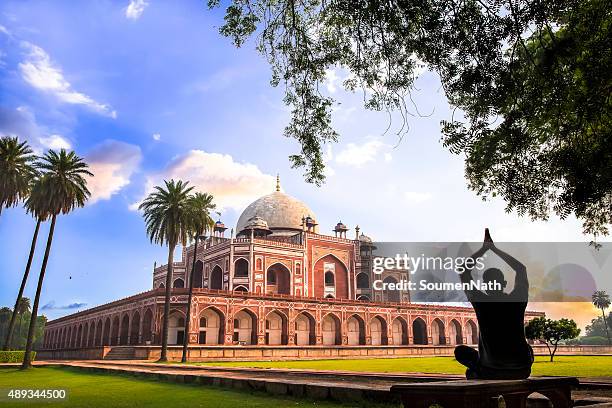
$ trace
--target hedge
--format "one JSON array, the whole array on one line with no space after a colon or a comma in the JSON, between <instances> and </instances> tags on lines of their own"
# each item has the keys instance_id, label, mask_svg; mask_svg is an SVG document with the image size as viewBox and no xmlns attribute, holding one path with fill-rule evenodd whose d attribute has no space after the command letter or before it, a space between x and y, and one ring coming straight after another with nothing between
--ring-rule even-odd
<instances>
[{"instance_id":1,"label":"hedge","mask_svg":"<svg viewBox=\"0 0 612 408\"><path fill-rule=\"evenodd\" d=\"M0 363L21 363L24 357L25 351L0 351ZM31 360L34 361L35 359L36 352L32 351L31 356L32 356Z\"/></svg>"}]
</instances>

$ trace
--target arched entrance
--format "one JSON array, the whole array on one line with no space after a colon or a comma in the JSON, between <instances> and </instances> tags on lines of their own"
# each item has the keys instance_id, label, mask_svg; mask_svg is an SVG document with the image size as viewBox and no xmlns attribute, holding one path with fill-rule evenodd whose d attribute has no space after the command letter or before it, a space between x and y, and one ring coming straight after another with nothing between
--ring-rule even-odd
<instances>
[{"instance_id":1,"label":"arched entrance","mask_svg":"<svg viewBox=\"0 0 612 408\"><path fill-rule=\"evenodd\" d=\"M347 332L348 341L348 345L366 345L365 321L358 315L354 315L349 317L347 321L347 326L348 334Z\"/></svg>"},{"instance_id":2,"label":"arched entrance","mask_svg":"<svg viewBox=\"0 0 612 408\"><path fill-rule=\"evenodd\" d=\"M126 313L124 315L121 322L120 345L127 345L128 343L129 329L129 317Z\"/></svg>"},{"instance_id":3,"label":"arched entrance","mask_svg":"<svg viewBox=\"0 0 612 408\"><path fill-rule=\"evenodd\" d=\"M283 264L277 263L269 267L266 273L266 293L271 294L290 294L290 271Z\"/></svg>"},{"instance_id":4,"label":"arched entrance","mask_svg":"<svg viewBox=\"0 0 612 408\"><path fill-rule=\"evenodd\" d=\"M234 268L234 277L248 277L248 275L249 265L247 260L243 258L239 258L239 259L235 261Z\"/></svg>"},{"instance_id":5,"label":"arched entrance","mask_svg":"<svg viewBox=\"0 0 612 408\"><path fill-rule=\"evenodd\" d=\"M387 323L381 316L376 316L371 319L370 324L371 345L388 345L387 328Z\"/></svg>"},{"instance_id":6,"label":"arched entrance","mask_svg":"<svg viewBox=\"0 0 612 408\"><path fill-rule=\"evenodd\" d=\"M178 345L183 344L184 340L185 332L185 320L183 316L178 313L171 313L169 318L168 335L168 344Z\"/></svg>"},{"instance_id":7,"label":"arched entrance","mask_svg":"<svg viewBox=\"0 0 612 408\"><path fill-rule=\"evenodd\" d=\"M432 345L446 345L445 329L444 324L440 319L437 318L432 321L432 328L431 326L432 334Z\"/></svg>"},{"instance_id":8,"label":"arched entrance","mask_svg":"<svg viewBox=\"0 0 612 408\"><path fill-rule=\"evenodd\" d=\"M234 315L234 327L233 340L246 345L253 345L257 344L257 318L254 313L247 309L243 309Z\"/></svg>"},{"instance_id":9,"label":"arched entrance","mask_svg":"<svg viewBox=\"0 0 612 408\"><path fill-rule=\"evenodd\" d=\"M209 283L209 288L211 289L222 290L223 286L223 273L220 267L217 264L212 270L210 274Z\"/></svg>"},{"instance_id":10,"label":"arched entrance","mask_svg":"<svg viewBox=\"0 0 612 408\"><path fill-rule=\"evenodd\" d=\"M151 309L147 309L144 314L143 318L142 331L142 342L145 344L152 341L152 325L153 315Z\"/></svg>"},{"instance_id":11,"label":"arched entrance","mask_svg":"<svg viewBox=\"0 0 612 408\"><path fill-rule=\"evenodd\" d=\"M88 347L92 347L95 346L95 335L96 323L93 321L91 321L89 327L89 335L88 339L87 344Z\"/></svg>"},{"instance_id":12,"label":"arched entrance","mask_svg":"<svg viewBox=\"0 0 612 408\"><path fill-rule=\"evenodd\" d=\"M174 280L173 284L173 288L184 288L184 280L180 278L179 278L175 280Z\"/></svg>"},{"instance_id":13,"label":"arched entrance","mask_svg":"<svg viewBox=\"0 0 612 408\"><path fill-rule=\"evenodd\" d=\"M200 344L213 345L224 344L224 331L225 333L224 325L225 319L223 313L215 308L210 307L201 312L199 320L199 332L198 343Z\"/></svg>"},{"instance_id":14,"label":"arched entrance","mask_svg":"<svg viewBox=\"0 0 612 408\"><path fill-rule=\"evenodd\" d=\"M362 272L358 274L357 275L356 280L358 290L359 289L369 289L370 287L369 278L367 274Z\"/></svg>"},{"instance_id":15,"label":"arched entrance","mask_svg":"<svg viewBox=\"0 0 612 408\"><path fill-rule=\"evenodd\" d=\"M471 320L466 321L466 339L468 344L478 344L478 332L476 324Z\"/></svg>"},{"instance_id":16,"label":"arched entrance","mask_svg":"<svg viewBox=\"0 0 612 408\"><path fill-rule=\"evenodd\" d=\"M396 345L408 345L408 326L406 321L402 317L398 317L393 320L392 326L393 344Z\"/></svg>"},{"instance_id":17,"label":"arched entrance","mask_svg":"<svg viewBox=\"0 0 612 408\"><path fill-rule=\"evenodd\" d=\"M111 333L110 344L112 345L116 345L118 344L119 336L120 324L119 317L115 316L112 322Z\"/></svg>"},{"instance_id":18,"label":"arched entrance","mask_svg":"<svg viewBox=\"0 0 612 408\"><path fill-rule=\"evenodd\" d=\"M338 317L330 313L323 318L322 325L323 345L342 345L341 332L341 323Z\"/></svg>"},{"instance_id":19,"label":"arched entrance","mask_svg":"<svg viewBox=\"0 0 612 408\"><path fill-rule=\"evenodd\" d=\"M348 299L349 288L353 283L349 283L348 272L343 262L333 255L328 254L317 260L313 267L314 273L314 297L327 297L330 293L336 299Z\"/></svg>"},{"instance_id":20,"label":"arched entrance","mask_svg":"<svg viewBox=\"0 0 612 408\"><path fill-rule=\"evenodd\" d=\"M110 327L111 329L111 323L110 318L107 317L104 324L103 337L102 335L101 344L104 345L110 345L111 343L111 332Z\"/></svg>"},{"instance_id":21,"label":"arched entrance","mask_svg":"<svg viewBox=\"0 0 612 408\"><path fill-rule=\"evenodd\" d=\"M203 262L201 261L197 261L193 272L193 288L203 288Z\"/></svg>"},{"instance_id":22,"label":"arched entrance","mask_svg":"<svg viewBox=\"0 0 612 408\"><path fill-rule=\"evenodd\" d=\"M95 334L95 336L93 346L98 346L102 345L103 341L103 325L102 320L98 320L96 327Z\"/></svg>"},{"instance_id":23,"label":"arched entrance","mask_svg":"<svg viewBox=\"0 0 612 408\"><path fill-rule=\"evenodd\" d=\"M265 335L266 345L286 345L288 342L288 324L286 316L282 313L277 311L272 311L267 315L265 322L265 328L266 330Z\"/></svg>"},{"instance_id":24,"label":"arched entrance","mask_svg":"<svg viewBox=\"0 0 612 408\"><path fill-rule=\"evenodd\" d=\"M416 318L412 323L413 343L420 345L428 345L427 333L427 329L426 324L424 320L420 318Z\"/></svg>"},{"instance_id":25,"label":"arched entrance","mask_svg":"<svg viewBox=\"0 0 612 408\"><path fill-rule=\"evenodd\" d=\"M137 311L132 315L132 319L130 333L130 343L131 345L135 345L140 343L139 339L140 319L140 315Z\"/></svg>"},{"instance_id":26,"label":"arched entrance","mask_svg":"<svg viewBox=\"0 0 612 408\"><path fill-rule=\"evenodd\" d=\"M312 345L316 344L315 327L315 320L313 316L305 312L301 312L303 313L298 314L295 320L295 327L296 345Z\"/></svg>"},{"instance_id":27,"label":"arched entrance","mask_svg":"<svg viewBox=\"0 0 612 408\"><path fill-rule=\"evenodd\" d=\"M448 344L453 345L463 344L462 331L461 326L457 320L453 319L450 322L448 329Z\"/></svg>"},{"instance_id":28,"label":"arched entrance","mask_svg":"<svg viewBox=\"0 0 612 408\"><path fill-rule=\"evenodd\" d=\"M400 302L400 291L396 290L385 289L383 293L384 301L391 302ZM383 278L383 283L390 284L396 284L399 282L393 277L389 276L384 279Z\"/></svg>"}]
</instances>

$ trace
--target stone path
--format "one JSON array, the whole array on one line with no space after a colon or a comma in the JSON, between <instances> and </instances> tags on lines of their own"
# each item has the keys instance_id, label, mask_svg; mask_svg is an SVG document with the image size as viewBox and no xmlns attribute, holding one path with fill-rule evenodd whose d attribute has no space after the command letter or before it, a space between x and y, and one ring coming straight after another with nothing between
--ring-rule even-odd
<instances>
[{"instance_id":1,"label":"stone path","mask_svg":"<svg viewBox=\"0 0 612 408\"><path fill-rule=\"evenodd\" d=\"M397 401L396 397L390 393L390 386L399 383L450 380L464 378L459 375L415 373L385 373L311 370L301 369L279 369L183 365L179 364L160 364L143 361L135 361L82 360L80 361L37 361L35 365L56 365L76 367L84 370L96 372L115 372L182 383L194 383L246 390L257 390L275 394L343 401L366 400L379 401ZM580 378L581 388L573 393L573 397L585 402L596 397L607 397L612 403L612 377L600 377L596 378Z\"/></svg>"}]
</instances>

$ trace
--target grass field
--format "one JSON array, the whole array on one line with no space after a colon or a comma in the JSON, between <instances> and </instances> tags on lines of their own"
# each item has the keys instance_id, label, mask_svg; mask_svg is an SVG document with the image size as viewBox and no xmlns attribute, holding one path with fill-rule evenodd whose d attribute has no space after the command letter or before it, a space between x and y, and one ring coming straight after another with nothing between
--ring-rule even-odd
<instances>
[{"instance_id":1,"label":"grass field","mask_svg":"<svg viewBox=\"0 0 612 408\"><path fill-rule=\"evenodd\" d=\"M432 373L464 374L465 370L453 357L414 357L410 358L342 360L309 360L287 361L229 362L195 363L205 365L245 367L313 369L320 370L360 371L383 372L409 372ZM570 376L589 377L612 376L612 356L556 356L552 364L547 356L536 356L536 360L532 368L532 375L539 376Z\"/></svg>"},{"instance_id":2,"label":"grass field","mask_svg":"<svg viewBox=\"0 0 612 408\"><path fill-rule=\"evenodd\" d=\"M89 373L69 368L56 368L47 367L32 369L24 372L11 368L0 368L0 389L3 394L0 398L0 407L22 407L39 406L104 408L127 407L131 408L146 407L197 407L214 408L237 407L287 407L304 408L308 407L331 408L350 407L351 405L336 404L332 402L299 400L287 397L275 397L260 393L255 394L198 385L177 384L119 375ZM68 399L62 402L6 402L6 393L10 388L25 389L67 389Z\"/></svg>"}]
</instances>

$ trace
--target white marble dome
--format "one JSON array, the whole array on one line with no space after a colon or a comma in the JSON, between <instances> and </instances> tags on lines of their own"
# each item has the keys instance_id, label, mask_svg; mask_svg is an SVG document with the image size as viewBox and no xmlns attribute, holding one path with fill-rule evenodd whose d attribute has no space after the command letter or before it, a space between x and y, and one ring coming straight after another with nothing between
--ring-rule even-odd
<instances>
[{"instance_id":1,"label":"white marble dome","mask_svg":"<svg viewBox=\"0 0 612 408\"><path fill-rule=\"evenodd\" d=\"M299 200L280 191L275 191L256 200L246 207L238 219L236 230L238 234L244 229L250 219L257 216L266 221L269 228L276 234L281 234L284 232L289 232L302 231L302 218L308 216L316 219L315 214L306 204Z\"/></svg>"}]
</instances>

